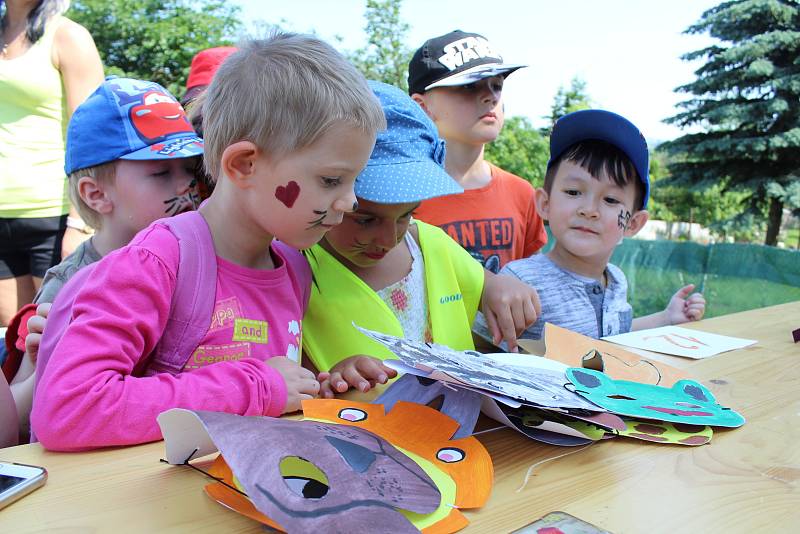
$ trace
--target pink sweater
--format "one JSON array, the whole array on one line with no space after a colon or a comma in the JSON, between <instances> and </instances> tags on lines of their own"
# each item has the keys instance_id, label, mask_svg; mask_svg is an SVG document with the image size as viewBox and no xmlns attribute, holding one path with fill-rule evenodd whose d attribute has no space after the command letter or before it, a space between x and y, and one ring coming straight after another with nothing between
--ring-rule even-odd
<instances>
[{"instance_id":1,"label":"pink sweater","mask_svg":"<svg viewBox=\"0 0 800 534\"><path fill-rule=\"evenodd\" d=\"M155 416L173 407L227 412L244 415L280 416L286 401L286 387L281 374L263 362L273 356L286 355L298 362L301 333L300 326L310 291L310 270L296 275L303 281L303 295L294 290L287 270L288 265L273 248L274 270L247 269L218 258L215 309L205 338L189 359L183 373L145 376L148 360L165 327L176 282L179 254L178 242L168 229L156 224L137 235L129 245L110 254L99 263L72 303L56 298L47 326L68 323L62 334L46 328L41 349L56 340L43 375L38 380L31 421L36 436L47 449L67 451L146 442L162 439Z\"/></svg>"}]
</instances>

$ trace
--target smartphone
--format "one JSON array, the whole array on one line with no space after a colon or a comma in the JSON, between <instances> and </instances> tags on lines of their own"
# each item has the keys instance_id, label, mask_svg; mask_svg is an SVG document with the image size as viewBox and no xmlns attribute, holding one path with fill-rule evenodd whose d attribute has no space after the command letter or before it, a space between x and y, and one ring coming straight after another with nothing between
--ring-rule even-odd
<instances>
[{"instance_id":1,"label":"smartphone","mask_svg":"<svg viewBox=\"0 0 800 534\"><path fill-rule=\"evenodd\" d=\"M44 484L47 478L47 472L45 468L41 467L14 463L0 462L0 509L10 504Z\"/></svg>"}]
</instances>

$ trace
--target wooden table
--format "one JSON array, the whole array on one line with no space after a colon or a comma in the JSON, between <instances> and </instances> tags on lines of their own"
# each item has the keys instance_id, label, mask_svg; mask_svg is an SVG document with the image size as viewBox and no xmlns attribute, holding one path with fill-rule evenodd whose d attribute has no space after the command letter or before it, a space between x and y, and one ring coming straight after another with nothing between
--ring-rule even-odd
<instances>
[{"instance_id":1,"label":"wooden table","mask_svg":"<svg viewBox=\"0 0 800 534\"><path fill-rule=\"evenodd\" d=\"M699 361L663 356L664 361L686 370L709 387L721 403L735 408L748 419L741 429L716 431L711 444L698 447L667 446L624 439L606 441L536 467L524 489L520 489L530 465L575 450L536 443L507 428L479 436L493 457L496 476L492 497L483 509L465 512L472 524L463 532L510 532L554 510L564 511L617 534L647 532L800 532L800 344L792 344L791 331L800 325L800 301L707 320L690 326L712 332L757 339L758 345ZM201 489L209 480L191 469L160 464L164 449L161 443L87 453L50 453L33 444L0 450L0 459L45 466L51 475L46 485L0 512L0 533L41 532L263 532L260 525L226 509L208 498Z\"/></svg>"}]
</instances>

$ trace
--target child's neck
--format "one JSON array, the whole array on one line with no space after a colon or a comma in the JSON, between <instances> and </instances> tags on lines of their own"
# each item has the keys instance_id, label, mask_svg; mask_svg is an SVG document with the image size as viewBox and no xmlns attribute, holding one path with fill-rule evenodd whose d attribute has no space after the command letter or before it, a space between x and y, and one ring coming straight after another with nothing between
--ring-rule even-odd
<instances>
[{"instance_id":1,"label":"child's neck","mask_svg":"<svg viewBox=\"0 0 800 534\"><path fill-rule=\"evenodd\" d=\"M256 232L257 224L244 217L234 217L230 215L233 211L232 206L225 206L223 202L214 202L213 194L211 199L202 205L198 210L206 221L211 231L216 255L239 266L256 269L273 269L275 266L270 253L270 246L273 239L272 235Z\"/></svg>"},{"instance_id":2,"label":"child's neck","mask_svg":"<svg viewBox=\"0 0 800 534\"><path fill-rule=\"evenodd\" d=\"M135 234L116 228L111 220L105 220L100 227L91 238L91 244L102 258L114 250L124 247L131 241Z\"/></svg>"},{"instance_id":3,"label":"child's neck","mask_svg":"<svg viewBox=\"0 0 800 534\"><path fill-rule=\"evenodd\" d=\"M454 141L447 141L445 165L446 172L466 190L476 189L487 186L491 181L491 168L484 159L484 145L470 145Z\"/></svg>"},{"instance_id":4,"label":"child's neck","mask_svg":"<svg viewBox=\"0 0 800 534\"><path fill-rule=\"evenodd\" d=\"M557 265L563 269L567 270L581 276L594 279L605 284L605 272L610 258L610 254L605 257L586 257L576 256L556 243L552 250L547 253L547 257Z\"/></svg>"}]
</instances>

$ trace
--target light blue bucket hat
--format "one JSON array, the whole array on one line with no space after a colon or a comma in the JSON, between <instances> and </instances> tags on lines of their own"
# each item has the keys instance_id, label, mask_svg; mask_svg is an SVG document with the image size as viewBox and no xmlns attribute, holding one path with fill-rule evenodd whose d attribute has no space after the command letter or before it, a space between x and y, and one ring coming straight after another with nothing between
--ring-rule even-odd
<instances>
[{"instance_id":1,"label":"light blue bucket hat","mask_svg":"<svg viewBox=\"0 0 800 534\"><path fill-rule=\"evenodd\" d=\"M355 193L358 198L382 204L394 204L416 202L440 196L462 193L464 189L447 174L444 168L445 147L438 135L437 128L419 105L400 89L380 82L370 81L369 85L381 103L388 125L387 129L378 134L375 146L366 167L358 177L355 186Z\"/></svg>"}]
</instances>

